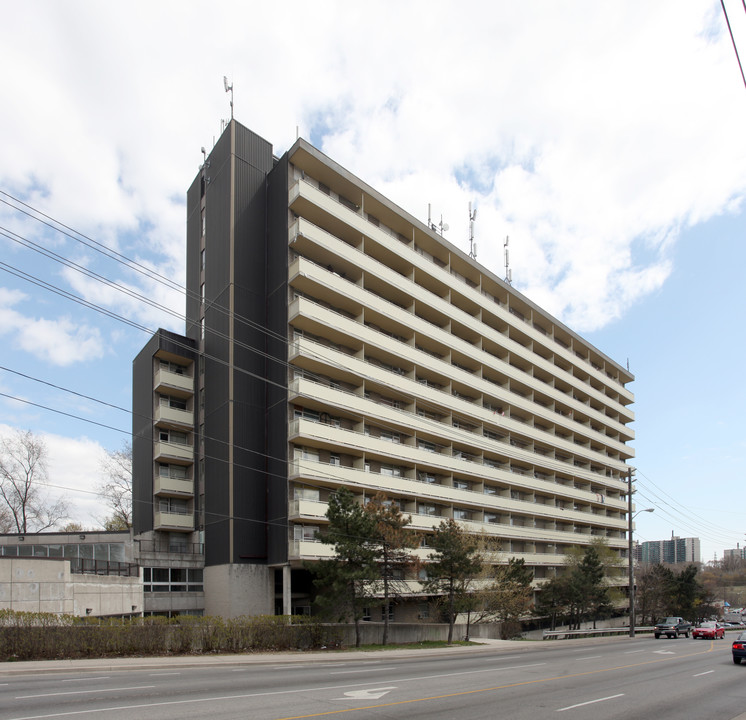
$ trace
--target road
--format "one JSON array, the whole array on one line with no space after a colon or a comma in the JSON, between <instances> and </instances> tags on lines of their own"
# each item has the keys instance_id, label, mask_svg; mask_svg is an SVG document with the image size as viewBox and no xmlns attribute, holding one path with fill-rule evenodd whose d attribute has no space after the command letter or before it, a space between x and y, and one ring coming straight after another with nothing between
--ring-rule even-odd
<instances>
[{"instance_id":1,"label":"road","mask_svg":"<svg viewBox=\"0 0 746 720\"><path fill-rule=\"evenodd\" d=\"M88 664L84 669L62 663L0 665L0 720L36 720L58 718L105 718L109 720L188 720L207 717L211 720L280 720L340 717L348 720L462 718L470 720L506 718L513 720L631 720L635 718L717 720L746 719L746 666L732 664L729 640L705 641L686 639L668 640L640 637L516 643L472 649L445 649L436 654L429 651L257 656L226 658L183 658L121 663L111 660Z\"/></svg>"}]
</instances>

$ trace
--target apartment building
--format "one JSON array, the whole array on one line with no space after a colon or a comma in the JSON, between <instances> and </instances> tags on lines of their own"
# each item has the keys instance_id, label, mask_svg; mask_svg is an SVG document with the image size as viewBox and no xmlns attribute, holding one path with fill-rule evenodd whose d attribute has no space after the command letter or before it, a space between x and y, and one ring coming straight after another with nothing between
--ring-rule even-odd
<instances>
[{"instance_id":1,"label":"apartment building","mask_svg":"<svg viewBox=\"0 0 746 720\"><path fill-rule=\"evenodd\" d=\"M204 612L213 614L306 612L312 603L312 583L305 563L331 555L329 546L317 542L331 492L346 485L364 502L381 490L412 518L412 527L423 533L422 557L428 555L426 534L445 518L454 518L471 531L500 539L500 561L519 556L533 569L537 584L555 575L568 550L602 538L626 562L627 462L632 456L632 374L421 222L301 138L279 159L265 140L231 120L187 192L187 325L184 337L160 330L134 361L134 531L154 548L150 564L204 571ZM395 606L394 619L412 619L423 598ZM413 599L421 588L410 578ZM626 584L623 566L616 582Z\"/></svg>"},{"instance_id":2,"label":"apartment building","mask_svg":"<svg viewBox=\"0 0 746 720\"><path fill-rule=\"evenodd\" d=\"M638 560L647 563L675 564L680 563L701 563L700 538L683 538L672 535L671 539L667 540L641 542L639 547Z\"/></svg>"}]
</instances>

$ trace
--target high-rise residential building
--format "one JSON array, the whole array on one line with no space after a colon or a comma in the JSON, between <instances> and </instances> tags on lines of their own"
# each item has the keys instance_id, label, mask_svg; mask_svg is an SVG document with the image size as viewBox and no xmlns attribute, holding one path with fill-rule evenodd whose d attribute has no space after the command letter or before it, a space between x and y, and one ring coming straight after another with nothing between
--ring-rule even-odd
<instances>
[{"instance_id":1,"label":"high-rise residential building","mask_svg":"<svg viewBox=\"0 0 746 720\"><path fill-rule=\"evenodd\" d=\"M425 535L444 518L454 518L470 531L499 538L502 559L523 558L540 584L564 564L566 551L602 539L626 562L627 462L632 456L631 373L427 226L301 138L279 159L268 142L232 120L206 159L187 193L187 323L184 337L159 330L134 362L134 521L147 569L185 577L204 569L204 612L212 614L307 612L314 594L307 563L331 555L330 547L316 541L332 492L345 485L363 502L382 491L412 518L412 527ZM394 607L395 619L411 619L420 612L421 597ZM626 585L626 571L622 565L616 583ZM409 578L414 598L418 578Z\"/></svg>"},{"instance_id":2,"label":"high-rise residential building","mask_svg":"<svg viewBox=\"0 0 746 720\"><path fill-rule=\"evenodd\" d=\"M682 538L672 535L671 540L647 541L640 543L636 551L637 558L640 562L669 564L686 563L697 563L701 561L700 538Z\"/></svg>"},{"instance_id":3,"label":"high-rise residential building","mask_svg":"<svg viewBox=\"0 0 746 720\"><path fill-rule=\"evenodd\" d=\"M746 559L746 545L744 548L740 548L740 544L737 544L737 547L734 549L725 549L723 552L723 560L741 560Z\"/></svg>"}]
</instances>

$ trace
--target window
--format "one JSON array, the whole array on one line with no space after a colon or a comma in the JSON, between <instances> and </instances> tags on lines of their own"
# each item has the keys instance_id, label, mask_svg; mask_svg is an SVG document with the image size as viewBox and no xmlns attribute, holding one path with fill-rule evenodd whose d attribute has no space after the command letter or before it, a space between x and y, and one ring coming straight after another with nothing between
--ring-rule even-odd
<instances>
[{"instance_id":1,"label":"window","mask_svg":"<svg viewBox=\"0 0 746 720\"><path fill-rule=\"evenodd\" d=\"M203 592L203 573L202 569L180 568L146 568L143 571L144 592ZM175 539L170 547L175 549L181 547L182 543Z\"/></svg>"},{"instance_id":2,"label":"window","mask_svg":"<svg viewBox=\"0 0 746 720\"><path fill-rule=\"evenodd\" d=\"M428 452L435 453L436 451L436 445L431 442L423 440L418 440L417 448Z\"/></svg>"},{"instance_id":3,"label":"window","mask_svg":"<svg viewBox=\"0 0 746 720\"><path fill-rule=\"evenodd\" d=\"M187 467L182 465L160 464L158 466L158 472L160 477L164 477L176 479L187 479Z\"/></svg>"},{"instance_id":4,"label":"window","mask_svg":"<svg viewBox=\"0 0 746 720\"><path fill-rule=\"evenodd\" d=\"M471 519L471 512L467 510L463 509L455 508L453 511L453 518L456 520L467 520Z\"/></svg>"},{"instance_id":5,"label":"window","mask_svg":"<svg viewBox=\"0 0 746 720\"><path fill-rule=\"evenodd\" d=\"M380 475L399 477L403 476L402 475L402 469L401 467L385 464L381 464Z\"/></svg>"},{"instance_id":6,"label":"window","mask_svg":"<svg viewBox=\"0 0 746 720\"><path fill-rule=\"evenodd\" d=\"M319 525L294 525L294 541L316 542L317 540L316 536L319 531Z\"/></svg>"},{"instance_id":7,"label":"window","mask_svg":"<svg viewBox=\"0 0 746 720\"><path fill-rule=\"evenodd\" d=\"M301 418L309 420L313 422L320 422L320 415L319 411L312 410L305 408L300 408L296 407L294 412L294 416L296 419Z\"/></svg>"},{"instance_id":8,"label":"window","mask_svg":"<svg viewBox=\"0 0 746 720\"><path fill-rule=\"evenodd\" d=\"M400 443L400 434L392 431L384 430L380 430L380 439L388 441L395 443Z\"/></svg>"},{"instance_id":9,"label":"window","mask_svg":"<svg viewBox=\"0 0 746 720\"><path fill-rule=\"evenodd\" d=\"M330 455L329 462L330 465L339 466L341 465L340 456L336 455Z\"/></svg>"},{"instance_id":10,"label":"window","mask_svg":"<svg viewBox=\"0 0 746 720\"><path fill-rule=\"evenodd\" d=\"M418 514L434 516L437 515L437 509L435 505L431 504L419 503L418 506Z\"/></svg>"},{"instance_id":11,"label":"window","mask_svg":"<svg viewBox=\"0 0 746 720\"><path fill-rule=\"evenodd\" d=\"M468 481L462 480L454 479L453 484L454 488L468 490L470 489L471 485Z\"/></svg>"},{"instance_id":12,"label":"window","mask_svg":"<svg viewBox=\"0 0 746 720\"><path fill-rule=\"evenodd\" d=\"M189 513L188 505L186 500L174 498L160 498L158 505L159 512L180 515L188 515Z\"/></svg>"},{"instance_id":13,"label":"window","mask_svg":"<svg viewBox=\"0 0 746 720\"><path fill-rule=\"evenodd\" d=\"M294 498L315 501L319 501L320 498L319 489L305 486L296 485L294 488Z\"/></svg>"},{"instance_id":14,"label":"window","mask_svg":"<svg viewBox=\"0 0 746 720\"><path fill-rule=\"evenodd\" d=\"M159 364L161 369L165 370L172 373L180 375L186 375L186 367L178 364L167 361L161 360Z\"/></svg>"},{"instance_id":15,"label":"window","mask_svg":"<svg viewBox=\"0 0 746 720\"><path fill-rule=\"evenodd\" d=\"M169 443L183 445L187 445L188 437L186 433L170 430L161 429L159 432L159 441Z\"/></svg>"},{"instance_id":16,"label":"window","mask_svg":"<svg viewBox=\"0 0 746 720\"><path fill-rule=\"evenodd\" d=\"M168 407L172 409L187 410L187 405L186 400L183 399L165 395L160 395L159 404L164 407Z\"/></svg>"},{"instance_id":17,"label":"window","mask_svg":"<svg viewBox=\"0 0 746 720\"><path fill-rule=\"evenodd\" d=\"M319 454L318 450L310 448L300 447L295 447L294 452L294 456L296 460L301 459L315 462L319 462Z\"/></svg>"}]
</instances>

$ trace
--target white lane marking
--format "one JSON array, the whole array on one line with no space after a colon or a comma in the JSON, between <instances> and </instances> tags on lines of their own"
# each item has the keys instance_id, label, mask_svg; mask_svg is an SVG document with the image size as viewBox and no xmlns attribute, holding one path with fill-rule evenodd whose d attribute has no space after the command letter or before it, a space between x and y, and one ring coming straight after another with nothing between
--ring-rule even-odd
<instances>
[{"instance_id":1,"label":"white lane marking","mask_svg":"<svg viewBox=\"0 0 746 720\"><path fill-rule=\"evenodd\" d=\"M714 673L714 670L709 670L711 671L707 671L693 675L693 677L697 677L709 674Z\"/></svg>"},{"instance_id":2,"label":"white lane marking","mask_svg":"<svg viewBox=\"0 0 746 720\"><path fill-rule=\"evenodd\" d=\"M640 649L642 650L625 651L624 654L633 654L647 652L647 650L645 649Z\"/></svg>"},{"instance_id":3,"label":"white lane marking","mask_svg":"<svg viewBox=\"0 0 746 720\"><path fill-rule=\"evenodd\" d=\"M15 697L15 699L29 699L47 697L62 696L88 694L106 692L116 692L130 690L151 689L156 686L149 685L147 686L135 686L119 688L101 688L93 690L60 692L29 695Z\"/></svg>"},{"instance_id":4,"label":"white lane marking","mask_svg":"<svg viewBox=\"0 0 746 720\"><path fill-rule=\"evenodd\" d=\"M661 654L666 655L671 654L675 654L675 652L670 650L658 650L656 651L652 651L656 654Z\"/></svg>"},{"instance_id":5,"label":"white lane marking","mask_svg":"<svg viewBox=\"0 0 746 720\"><path fill-rule=\"evenodd\" d=\"M397 688L395 686L390 686L388 687L363 689L344 693L345 697L336 699L343 700L368 700L379 699L385 695L390 691Z\"/></svg>"},{"instance_id":6,"label":"white lane marking","mask_svg":"<svg viewBox=\"0 0 746 720\"><path fill-rule=\"evenodd\" d=\"M587 657L577 658L577 660L582 660L597 659L602 657L604 656L589 656Z\"/></svg>"},{"instance_id":7,"label":"white lane marking","mask_svg":"<svg viewBox=\"0 0 746 720\"><path fill-rule=\"evenodd\" d=\"M87 678L81 678L62 680L63 683L70 682L87 682L93 680L110 679L110 676L102 676L98 677Z\"/></svg>"},{"instance_id":8,"label":"white lane marking","mask_svg":"<svg viewBox=\"0 0 746 720\"><path fill-rule=\"evenodd\" d=\"M10 718L6 720L47 720L54 718L108 712L120 710L130 711L139 709L183 705L193 705L199 703L234 700L243 700L256 697L265 697L341 689L363 685L362 682L341 685L294 689L212 697L144 703L136 705L114 706L85 710L81 710L41 715ZM407 678L399 678L398 682L420 682L424 680L506 670L522 669L543 666L548 663L531 664L453 673L447 673L425 676L414 676Z\"/></svg>"},{"instance_id":9,"label":"white lane marking","mask_svg":"<svg viewBox=\"0 0 746 720\"><path fill-rule=\"evenodd\" d=\"M181 674L180 672L165 672L161 673L149 673L149 676L177 676Z\"/></svg>"},{"instance_id":10,"label":"white lane marking","mask_svg":"<svg viewBox=\"0 0 746 720\"><path fill-rule=\"evenodd\" d=\"M375 671L380 671L391 670L396 669L393 667L379 667L375 668L362 668L353 670L341 671L336 671L328 673L331 675L338 675L360 673Z\"/></svg>"},{"instance_id":11,"label":"white lane marking","mask_svg":"<svg viewBox=\"0 0 746 720\"><path fill-rule=\"evenodd\" d=\"M573 709L584 706L617 698L624 696L624 694L619 694L610 696L589 701L558 709L557 712L561 712L567 710Z\"/></svg>"}]
</instances>

